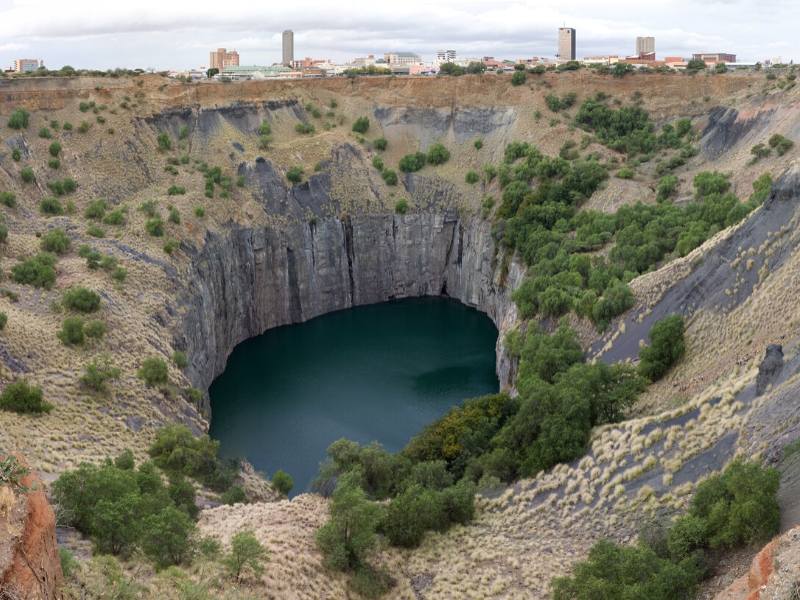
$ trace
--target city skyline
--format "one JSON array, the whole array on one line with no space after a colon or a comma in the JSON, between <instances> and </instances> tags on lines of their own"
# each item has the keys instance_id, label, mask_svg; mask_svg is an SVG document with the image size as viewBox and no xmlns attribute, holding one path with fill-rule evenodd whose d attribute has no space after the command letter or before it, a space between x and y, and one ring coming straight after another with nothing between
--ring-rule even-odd
<instances>
[{"instance_id":1,"label":"city skyline","mask_svg":"<svg viewBox=\"0 0 800 600\"><path fill-rule=\"evenodd\" d=\"M800 16L800 7L781 0L719 0L710 3L693 0L658 1L642 6L629 0L614 0L598 8L594 3L578 0L565 7L551 0L519 2L501 0L491 6L469 0L457 3L446 0L435 5L410 0L400 15L358 0L339 10L318 2L298 2L289 7L231 6L222 14L209 2L159 4L146 0L133 7L113 7L90 0L80 0L65 7L50 0L0 0L0 64L7 67L17 57L42 58L45 65L54 69L67 64L82 68L192 68L201 66L211 47L237 48L245 64L282 63L282 31L294 30L294 58L309 56L345 61L368 54L411 51L431 61L439 50L446 47L464 57L488 55L512 59L534 56L554 56L557 52L557 29L564 26L577 29L577 57L607 54L632 55L637 35L657 38L658 54L687 56L699 52L735 52L742 60L791 59L800 55L800 47L790 27Z\"/></svg>"}]
</instances>

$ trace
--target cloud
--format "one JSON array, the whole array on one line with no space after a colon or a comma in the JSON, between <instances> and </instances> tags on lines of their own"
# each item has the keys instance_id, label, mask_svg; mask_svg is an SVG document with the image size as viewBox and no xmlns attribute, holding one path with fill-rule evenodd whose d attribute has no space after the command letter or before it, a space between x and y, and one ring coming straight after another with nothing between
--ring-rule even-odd
<instances>
[{"instance_id":1,"label":"cloud","mask_svg":"<svg viewBox=\"0 0 800 600\"><path fill-rule=\"evenodd\" d=\"M632 53L635 35L655 35L659 54L687 54L693 51L732 51L747 59L762 59L777 51L792 56L799 50L793 29L800 18L800 2L784 0L612 0L601 3L591 0L498 0L491 2L472 0L407 0L401 5L363 0L340 3L318 0L299 0L289 3L221 3L208 0L139 0L135 3L101 3L97 0L75 0L69 3L52 0L0 0L0 60L25 47L54 66L66 63L88 67L137 66L174 67L197 66L206 62L209 50L218 46L237 47L245 63L266 63L279 59L281 29L294 29L296 54L343 60L367 53L379 54L391 50L413 50L429 57L439 48L453 48L463 56L495 55L510 58L555 54L556 28L564 24L577 28L578 55Z\"/></svg>"}]
</instances>

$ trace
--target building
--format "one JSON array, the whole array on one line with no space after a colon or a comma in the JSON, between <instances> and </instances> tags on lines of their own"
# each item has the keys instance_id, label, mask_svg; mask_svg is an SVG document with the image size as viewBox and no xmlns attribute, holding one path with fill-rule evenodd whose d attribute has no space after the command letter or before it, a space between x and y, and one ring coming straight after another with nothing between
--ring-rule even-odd
<instances>
[{"instance_id":1,"label":"building","mask_svg":"<svg viewBox=\"0 0 800 600\"><path fill-rule=\"evenodd\" d=\"M696 53L692 55L692 60L701 60L707 63L715 64L718 63L736 63L736 55L729 53Z\"/></svg>"},{"instance_id":2,"label":"building","mask_svg":"<svg viewBox=\"0 0 800 600\"><path fill-rule=\"evenodd\" d=\"M220 79L236 81L249 80L276 79L292 79L301 78L304 74L300 71L291 69L282 65L264 66L237 66L226 67L218 76Z\"/></svg>"},{"instance_id":3,"label":"building","mask_svg":"<svg viewBox=\"0 0 800 600\"><path fill-rule=\"evenodd\" d=\"M641 36L636 38L636 45L635 56L639 57L643 57L650 54L655 55L655 38L651 36L641 37Z\"/></svg>"},{"instance_id":4,"label":"building","mask_svg":"<svg viewBox=\"0 0 800 600\"><path fill-rule=\"evenodd\" d=\"M564 27L558 29L558 56L561 61L572 61L576 59L576 30L573 28L568 28Z\"/></svg>"},{"instance_id":5,"label":"building","mask_svg":"<svg viewBox=\"0 0 800 600\"><path fill-rule=\"evenodd\" d=\"M444 63L451 63L455 62L456 58L456 50L438 50L436 57L436 64L440 65Z\"/></svg>"},{"instance_id":6,"label":"building","mask_svg":"<svg viewBox=\"0 0 800 600\"><path fill-rule=\"evenodd\" d=\"M218 49L210 53L209 64L210 69L216 68L221 72L227 67L232 67L239 66L239 53L234 49L229 52L224 48L218 48Z\"/></svg>"},{"instance_id":7,"label":"building","mask_svg":"<svg viewBox=\"0 0 800 600\"><path fill-rule=\"evenodd\" d=\"M294 49L293 30L285 30L282 34L282 65L289 67L294 61Z\"/></svg>"},{"instance_id":8,"label":"building","mask_svg":"<svg viewBox=\"0 0 800 600\"><path fill-rule=\"evenodd\" d=\"M26 73L36 71L40 66L44 66L42 61L35 59L14 59L13 71L17 73Z\"/></svg>"},{"instance_id":9,"label":"building","mask_svg":"<svg viewBox=\"0 0 800 600\"><path fill-rule=\"evenodd\" d=\"M589 65L597 64L610 66L619 62L622 60L619 55L600 55L598 56L589 56L585 57L580 61L584 64Z\"/></svg>"},{"instance_id":10,"label":"building","mask_svg":"<svg viewBox=\"0 0 800 600\"><path fill-rule=\"evenodd\" d=\"M414 53L408 52L392 52L390 53L385 53L384 58L386 62L390 67L401 66L405 66L422 63L420 56Z\"/></svg>"}]
</instances>

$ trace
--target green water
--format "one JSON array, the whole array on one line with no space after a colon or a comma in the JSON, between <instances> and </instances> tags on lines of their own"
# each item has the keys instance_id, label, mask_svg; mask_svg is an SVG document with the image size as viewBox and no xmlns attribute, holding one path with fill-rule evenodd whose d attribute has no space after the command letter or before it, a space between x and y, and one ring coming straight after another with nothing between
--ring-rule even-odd
<instances>
[{"instance_id":1,"label":"green water","mask_svg":"<svg viewBox=\"0 0 800 600\"><path fill-rule=\"evenodd\" d=\"M389 450L398 451L423 427L466 398L498 391L494 350L498 332L488 317L455 301L439 298L420 298L373 305L332 313L301 324L272 329L235 347L225 370L210 387L212 411L211 435L220 441L223 456L247 458L257 469L270 475L281 468L295 477L294 494L307 490L330 443L342 437L362 442L378 441Z\"/></svg>"}]
</instances>

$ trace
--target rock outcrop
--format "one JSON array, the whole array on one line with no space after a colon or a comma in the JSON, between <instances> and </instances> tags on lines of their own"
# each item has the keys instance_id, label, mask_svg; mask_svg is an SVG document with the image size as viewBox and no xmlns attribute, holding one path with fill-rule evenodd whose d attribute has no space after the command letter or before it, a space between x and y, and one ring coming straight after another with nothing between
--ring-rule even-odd
<instances>
[{"instance_id":1,"label":"rock outcrop","mask_svg":"<svg viewBox=\"0 0 800 600\"><path fill-rule=\"evenodd\" d=\"M0 496L6 499L5 511L0 505L0 598L35 600L48 600L61 598L59 589L63 579L55 537L55 515L47 500L40 481L34 474L29 474L21 480L21 488L13 489L9 486L0 486Z\"/></svg>"}]
</instances>

